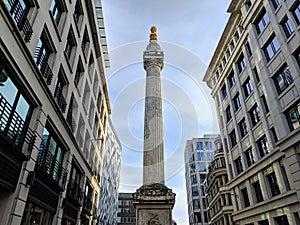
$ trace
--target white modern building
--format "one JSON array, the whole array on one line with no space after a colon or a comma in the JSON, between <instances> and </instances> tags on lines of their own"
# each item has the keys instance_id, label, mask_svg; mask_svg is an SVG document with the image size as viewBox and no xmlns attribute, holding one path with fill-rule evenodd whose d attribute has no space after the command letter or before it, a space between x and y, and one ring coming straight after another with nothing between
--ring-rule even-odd
<instances>
[{"instance_id":1,"label":"white modern building","mask_svg":"<svg viewBox=\"0 0 300 225\"><path fill-rule=\"evenodd\" d=\"M206 185L205 183L208 172L208 167L210 163L214 158L214 152L216 149L215 140L220 136L213 134L207 134L200 138L194 138L191 140L187 140L184 154L185 160L185 171L186 187L188 208L189 218L189 223L192 225L205 225L209 224L209 214L206 196L205 189L206 191Z\"/></svg>"},{"instance_id":2,"label":"white modern building","mask_svg":"<svg viewBox=\"0 0 300 225\"><path fill-rule=\"evenodd\" d=\"M17 225L41 224L46 225L60 224L67 225L83 224L87 225L95 224L100 190L100 182L103 152L105 148L106 130L110 106L107 90L106 69L108 65L108 58L101 4L100 0L83 1L79 0L0 0L0 7L0 192L0 224Z\"/></svg>"},{"instance_id":3,"label":"white modern building","mask_svg":"<svg viewBox=\"0 0 300 225\"><path fill-rule=\"evenodd\" d=\"M290 0L232 0L228 10L231 15L210 63L204 79L212 90L212 95L215 101L228 175L228 181L227 186L231 194L233 207L232 219L234 224L245 225L289 225L300 224L299 214L300 208L300 96L300 1Z\"/></svg>"},{"instance_id":4,"label":"white modern building","mask_svg":"<svg viewBox=\"0 0 300 225\"><path fill-rule=\"evenodd\" d=\"M102 225L117 225L118 194L120 179L121 157L122 147L120 142L114 129L110 116L107 127L107 132L105 144L105 150L103 154L103 163L101 177L101 188L99 202L98 213L97 224Z\"/></svg>"}]
</instances>

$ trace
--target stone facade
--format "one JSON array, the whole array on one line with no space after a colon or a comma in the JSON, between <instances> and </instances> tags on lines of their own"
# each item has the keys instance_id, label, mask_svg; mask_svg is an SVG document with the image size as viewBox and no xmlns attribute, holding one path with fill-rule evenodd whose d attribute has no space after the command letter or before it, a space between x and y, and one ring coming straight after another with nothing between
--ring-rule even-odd
<instances>
[{"instance_id":1,"label":"stone facade","mask_svg":"<svg viewBox=\"0 0 300 225\"><path fill-rule=\"evenodd\" d=\"M102 153L105 146L106 128L110 106L107 89L106 70L108 59L101 5L101 1L30 0L0 0L0 28L1 32L0 47L0 162L0 224L16 225L39 224L87 224L95 224L100 190L100 178L102 162Z\"/></svg>"},{"instance_id":2,"label":"stone facade","mask_svg":"<svg viewBox=\"0 0 300 225\"><path fill-rule=\"evenodd\" d=\"M299 224L300 197L299 193L300 185L298 177L300 173L300 145L299 110L300 100L299 96L300 88L300 34L299 30L300 20L300 2L292 0L249 0L243 1L233 0L230 5L228 11L231 15L204 78L210 88L216 105L228 176L227 187L231 194L233 207L232 219L234 224L246 225L258 225L267 224L276 225Z\"/></svg>"}]
</instances>

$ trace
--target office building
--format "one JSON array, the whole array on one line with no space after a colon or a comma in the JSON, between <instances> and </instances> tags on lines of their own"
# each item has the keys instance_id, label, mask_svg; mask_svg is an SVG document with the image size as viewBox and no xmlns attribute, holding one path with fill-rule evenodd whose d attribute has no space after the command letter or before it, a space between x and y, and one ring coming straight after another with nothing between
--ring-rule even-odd
<instances>
[{"instance_id":1,"label":"office building","mask_svg":"<svg viewBox=\"0 0 300 225\"><path fill-rule=\"evenodd\" d=\"M113 225L117 224L118 195L118 192L120 180L121 154L122 148L116 133L114 129L113 124L110 118L108 123L106 139L105 144L105 150L103 154L103 163L101 175L101 187L99 201L98 214L97 225Z\"/></svg>"},{"instance_id":2,"label":"office building","mask_svg":"<svg viewBox=\"0 0 300 225\"><path fill-rule=\"evenodd\" d=\"M193 225L207 225L209 221L208 209L206 195L205 191L206 187L205 183L208 172L208 167L210 163L214 158L214 152L216 148L214 141L220 136L218 135L206 134L201 138L194 138L191 140L187 140L184 154L185 158L185 176L186 182L187 198L189 219L189 223Z\"/></svg>"},{"instance_id":3,"label":"office building","mask_svg":"<svg viewBox=\"0 0 300 225\"><path fill-rule=\"evenodd\" d=\"M132 194L134 193L119 193L118 200L118 206L117 221L117 225L135 225L136 223L136 210L133 204L133 198Z\"/></svg>"},{"instance_id":4,"label":"office building","mask_svg":"<svg viewBox=\"0 0 300 225\"><path fill-rule=\"evenodd\" d=\"M102 155L105 146L106 128L110 106L107 90L106 67L109 63L108 59L101 4L99 0L84 1L76 0L69 1L61 0L28 1L24 0L1 0L0 5L0 28L1 32L0 45L0 152L0 224L42 224L46 225L55 224L71 225L80 224L88 225L95 224L100 190L100 175L102 164Z\"/></svg>"},{"instance_id":5,"label":"office building","mask_svg":"<svg viewBox=\"0 0 300 225\"><path fill-rule=\"evenodd\" d=\"M212 90L212 95L215 101L228 176L227 186L231 194L233 207L232 219L234 224L245 225L288 225L300 224L299 214L300 204L300 183L299 179L300 171L300 113L300 41L300 2L293 0L248 0L242 1L232 0L228 10L231 15L216 49L204 78L208 85Z\"/></svg>"}]
</instances>

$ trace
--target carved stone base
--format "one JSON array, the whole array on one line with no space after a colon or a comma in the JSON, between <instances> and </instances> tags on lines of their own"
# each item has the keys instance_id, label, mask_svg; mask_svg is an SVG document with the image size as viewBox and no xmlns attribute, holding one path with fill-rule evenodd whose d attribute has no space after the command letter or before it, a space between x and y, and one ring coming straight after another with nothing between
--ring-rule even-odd
<instances>
[{"instance_id":1,"label":"carved stone base","mask_svg":"<svg viewBox=\"0 0 300 225\"><path fill-rule=\"evenodd\" d=\"M172 225L172 210L175 203L175 195L172 190L167 187L163 184L155 183L156 184L144 185L138 189L133 195L133 203L136 208L136 225Z\"/></svg>"}]
</instances>

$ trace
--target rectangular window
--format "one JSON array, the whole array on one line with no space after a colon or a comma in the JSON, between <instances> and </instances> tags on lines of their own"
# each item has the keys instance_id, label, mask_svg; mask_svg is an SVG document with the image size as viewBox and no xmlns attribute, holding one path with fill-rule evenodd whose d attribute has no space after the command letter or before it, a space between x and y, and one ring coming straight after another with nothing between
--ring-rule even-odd
<instances>
[{"instance_id":1,"label":"rectangular window","mask_svg":"<svg viewBox=\"0 0 300 225\"><path fill-rule=\"evenodd\" d=\"M74 15L73 13L74 19L75 21L78 26L79 20L80 22L80 18L83 14L83 10L82 7L81 2L80 0L77 0L75 6Z\"/></svg>"},{"instance_id":2,"label":"rectangular window","mask_svg":"<svg viewBox=\"0 0 300 225\"><path fill-rule=\"evenodd\" d=\"M197 151L197 158L200 162L200 160L204 160L204 152L202 151Z\"/></svg>"},{"instance_id":3,"label":"rectangular window","mask_svg":"<svg viewBox=\"0 0 300 225\"><path fill-rule=\"evenodd\" d=\"M74 101L74 95L72 94L71 96L68 110L66 120L68 124L72 131L73 133L75 130L75 122L73 118L73 109L74 105L73 107Z\"/></svg>"},{"instance_id":4,"label":"rectangular window","mask_svg":"<svg viewBox=\"0 0 300 225\"><path fill-rule=\"evenodd\" d=\"M230 121L232 117L230 107L229 105L226 109L226 122L229 122Z\"/></svg>"},{"instance_id":5,"label":"rectangular window","mask_svg":"<svg viewBox=\"0 0 300 225\"><path fill-rule=\"evenodd\" d=\"M249 9L250 9L252 5L251 0L246 0L245 4L247 12Z\"/></svg>"},{"instance_id":6,"label":"rectangular window","mask_svg":"<svg viewBox=\"0 0 300 225\"><path fill-rule=\"evenodd\" d=\"M203 183L204 182L206 178L206 174L199 174L200 178L200 183Z\"/></svg>"},{"instance_id":7,"label":"rectangular window","mask_svg":"<svg viewBox=\"0 0 300 225\"><path fill-rule=\"evenodd\" d=\"M192 184L197 184L197 178L196 174L192 175L191 176L191 184L194 185Z\"/></svg>"},{"instance_id":8,"label":"rectangular window","mask_svg":"<svg viewBox=\"0 0 300 225\"><path fill-rule=\"evenodd\" d=\"M280 46L277 38L274 34L268 41L263 48L267 61L270 61L275 55L279 50L280 48Z\"/></svg>"},{"instance_id":9,"label":"rectangular window","mask_svg":"<svg viewBox=\"0 0 300 225\"><path fill-rule=\"evenodd\" d=\"M275 173L276 172L272 172L266 176L268 181L272 197L273 197L280 194L280 191L277 180Z\"/></svg>"},{"instance_id":10,"label":"rectangular window","mask_svg":"<svg viewBox=\"0 0 300 225\"><path fill-rule=\"evenodd\" d=\"M260 112L259 107L255 104L250 110L249 112L253 127L254 126L260 121Z\"/></svg>"},{"instance_id":11,"label":"rectangular window","mask_svg":"<svg viewBox=\"0 0 300 225\"><path fill-rule=\"evenodd\" d=\"M234 85L236 81L235 76L233 71L229 74L228 79L228 80L230 87L230 88Z\"/></svg>"},{"instance_id":12,"label":"rectangular window","mask_svg":"<svg viewBox=\"0 0 300 225\"><path fill-rule=\"evenodd\" d=\"M244 153L246 158L247 164L248 168L249 167L255 163L255 158L253 154L252 148L249 148L249 149L244 152L246 153Z\"/></svg>"},{"instance_id":13,"label":"rectangular window","mask_svg":"<svg viewBox=\"0 0 300 225\"><path fill-rule=\"evenodd\" d=\"M88 47L90 41L87 29L87 27L85 27L84 33L81 45L82 49L82 50L85 54L86 55L87 55L87 51L86 51ZM90 60L93 64L93 59L91 54ZM89 63L90 65L90 62Z\"/></svg>"},{"instance_id":14,"label":"rectangular window","mask_svg":"<svg viewBox=\"0 0 300 225\"><path fill-rule=\"evenodd\" d=\"M265 135L256 142L258 146L258 148L260 155L261 158L268 154L270 152L267 138Z\"/></svg>"},{"instance_id":15,"label":"rectangular window","mask_svg":"<svg viewBox=\"0 0 300 225\"><path fill-rule=\"evenodd\" d=\"M281 93L290 86L293 82L293 77L290 72L289 68L286 65L283 67L272 77L275 84L276 88L278 92L279 95Z\"/></svg>"},{"instance_id":16,"label":"rectangular window","mask_svg":"<svg viewBox=\"0 0 300 225\"><path fill-rule=\"evenodd\" d=\"M282 215L284 216L279 216L274 218L275 222L276 225L289 225L289 223L286 215Z\"/></svg>"},{"instance_id":17,"label":"rectangular window","mask_svg":"<svg viewBox=\"0 0 300 225\"><path fill-rule=\"evenodd\" d=\"M73 33L72 30L69 30L68 37L67 35L67 40L65 46L64 51L66 55L68 60L72 59L71 58L72 51L76 44L75 42L75 38Z\"/></svg>"},{"instance_id":18,"label":"rectangular window","mask_svg":"<svg viewBox=\"0 0 300 225\"><path fill-rule=\"evenodd\" d=\"M212 150L213 149L212 142L205 142L205 148L208 150Z\"/></svg>"},{"instance_id":19,"label":"rectangular window","mask_svg":"<svg viewBox=\"0 0 300 225\"><path fill-rule=\"evenodd\" d=\"M247 52L250 58L252 55L252 51L249 43L246 43L245 46Z\"/></svg>"},{"instance_id":20,"label":"rectangular window","mask_svg":"<svg viewBox=\"0 0 300 225\"><path fill-rule=\"evenodd\" d=\"M258 34L260 34L264 29L269 22L269 18L267 13L264 8L263 10L259 16L256 22L255 23Z\"/></svg>"},{"instance_id":21,"label":"rectangular window","mask_svg":"<svg viewBox=\"0 0 300 225\"><path fill-rule=\"evenodd\" d=\"M259 221L258 220L258 225L269 225L268 219L265 220Z\"/></svg>"},{"instance_id":22,"label":"rectangular window","mask_svg":"<svg viewBox=\"0 0 300 225\"><path fill-rule=\"evenodd\" d=\"M241 173L242 172L243 172L242 162L241 161L241 157L238 157L238 158L234 160L235 165L236 169L236 171L237 175Z\"/></svg>"},{"instance_id":23,"label":"rectangular window","mask_svg":"<svg viewBox=\"0 0 300 225\"><path fill-rule=\"evenodd\" d=\"M252 93L253 89L253 88L250 78L248 77L244 83L243 86L244 93L246 98Z\"/></svg>"},{"instance_id":24,"label":"rectangular window","mask_svg":"<svg viewBox=\"0 0 300 225\"><path fill-rule=\"evenodd\" d=\"M241 136L242 139L248 132L248 128L244 117L238 124Z\"/></svg>"},{"instance_id":25,"label":"rectangular window","mask_svg":"<svg viewBox=\"0 0 300 225\"><path fill-rule=\"evenodd\" d=\"M195 196L199 196L198 189L198 187L192 187L192 196L194 197Z\"/></svg>"},{"instance_id":26,"label":"rectangular window","mask_svg":"<svg viewBox=\"0 0 300 225\"><path fill-rule=\"evenodd\" d=\"M300 126L300 103L298 103L290 109L287 113L286 115L288 123L290 127L291 132L292 131L296 129Z\"/></svg>"},{"instance_id":27,"label":"rectangular window","mask_svg":"<svg viewBox=\"0 0 300 225\"><path fill-rule=\"evenodd\" d=\"M278 8L281 3L280 0L271 0L273 6L275 10Z\"/></svg>"},{"instance_id":28,"label":"rectangular window","mask_svg":"<svg viewBox=\"0 0 300 225\"><path fill-rule=\"evenodd\" d=\"M262 95L261 97L262 101L265 111L265 113L268 113L269 112L269 108L266 100L265 95Z\"/></svg>"},{"instance_id":29,"label":"rectangular window","mask_svg":"<svg viewBox=\"0 0 300 225\"><path fill-rule=\"evenodd\" d=\"M263 202L263 197L261 189L259 182L260 181L255 181L257 182L252 183L252 186L255 194L256 202L257 203L261 202L262 200Z\"/></svg>"},{"instance_id":30,"label":"rectangular window","mask_svg":"<svg viewBox=\"0 0 300 225\"><path fill-rule=\"evenodd\" d=\"M292 10L292 12L296 21L299 26L300 24L300 3L298 0L298 3L296 3Z\"/></svg>"},{"instance_id":31,"label":"rectangular window","mask_svg":"<svg viewBox=\"0 0 300 225\"><path fill-rule=\"evenodd\" d=\"M234 129L229 135L231 144L231 147L234 147L237 143L235 131Z\"/></svg>"},{"instance_id":32,"label":"rectangular window","mask_svg":"<svg viewBox=\"0 0 300 225\"><path fill-rule=\"evenodd\" d=\"M224 100L227 96L226 86L225 83L221 89L222 95Z\"/></svg>"},{"instance_id":33,"label":"rectangular window","mask_svg":"<svg viewBox=\"0 0 300 225\"><path fill-rule=\"evenodd\" d=\"M274 127L273 126L270 130L274 140L276 143L278 140L278 138Z\"/></svg>"},{"instance_id":34,"label":"rectangular window","mask_svg":"<svg viewBox=\"0 0 300 225\"><path fill-rule=\"evenodd\" d=\"M21 223L22 225L39 224L50 225L52 224L52 220L54 216L53 212L51 212L33 203L26 203L25 209L23 215L22 221Z\"/></svg>"},{"instance_id":35,"label":"rectangular window","mask_svg":"<svg viewBox=\"0 0 300 225\"><path fill-rule=\"evenodd\" d=\"M241 102L239 94L237 92L237 94L233 99L234 104L236 112L241 106Z\"/></svg>"},{"instance_id":36,"label":"rectangular window","mask_svg":"<svg viewBox=\"0 0 300 225\"><path fill-rule=\"evenodd\" d=\"M203 150L204 149L203 144L203 142L197 142L196 145L196 150Z\"/></svg>"},{"instance_id":37,"label":"rectangular window","mask_svg":"<svg viewBox=\"0 0 300 225\"><path fill-rule=\"evenodd\" d=\"M244 188L241 190L241 192L243 199L244 207L249 207L250 205L250 203L247 190L248 189Z\"/></svg>"},{"instance_id":38,"label":"rectangular window","mask_svg":"<svg viewBox=\"0 0 300 225\"><path fill-rule=\"evenodd\" d=\"M259 83L260 81L259 75L256 67L254 67L253 70L254 77L256 78L256 82Z\"/></svg>"},{"instance_id":39,"label":"rectangular window","mask_svg":"<svg viewBox=\"0 0 300 225\"><path fill-rule=\"evenodd\" d=\"M237 67L240 74L244 69L246 67L246 63L245 58L243 54L241 54L241 55L236 63L237 65Z\"/></svg>"},{"instance_id":40,"label":"rectangular window","mask_svg":"<svg viewBox=\"0 0 300 225\"><path fill-rule=\"evenodd\" d=\"M56 25L58 26L63 12L64 11L61 3L59 0L52 0L51 7L50 5L50 10L51 12Z\"/></svg>"},{"instance_id":41,"label":"rectangular window","mask_svg":"<svg viewBox=\"0 0 300 225\"><path fill-rule=\"evenodd\" d=\"M83 66L81 60L79 59L77 66L76 72L75 74L74 83L77 88L79 84L79 81L80 83L82 77L82 73L84 72Z\"/></svg>"},{"instance_id":42,"label":"rectangular window","mask_svg":"<svg viewBox=\"0 0 300 225\"><path fill-rule=\"evenodd\" d=\"M200 162L199 164L198 162L198 171L203 171L201 172L206 171L206 164L204 162Z\"/></svg>"},{"instance_id":43,"label":"rectangular window","mask_svg":"<svg viewBox=\"0 0 300 225\"><path fill-rule=\"evenodd\" d=\"M294 55L298 63L298 64L300 68L300 49L298 49L295 53Z\"/></svg>"},{"instance_id":44,"label":"rectangular window","mask_svg":"<svg viewBox=\"0 0 300 225\"><path fill-rule=\"evenodd\" d=\"M196 171L196 167L195 163L191 163L190 166L190 173L194 173Z\"/></svg>"},{"instance_id":45,"label":"rectangular window","mask_svg":"<svg viewBox=\"0 0 300 225\"><path fill-rule=\"evenodd\" d=\"M71 169L67 192L68 197L72 199L74 201L78 203L81 203L82 199L82 193L83 191L81 185L81 179L83 175L82 174L80 171L80 169L74 164L73 164Z\"/></svg>"},{"instance_id":46,"label":"rectangular window","mask_svg":"<svg viewBox=\"0 0 300 225\"><path fill-rule=\"evenodd\" d=\"M292 25L290 21L286 16L281 23L281 25L287 38L288 38L293 34L294 30Z\"/></svg>"}]
</instances>

